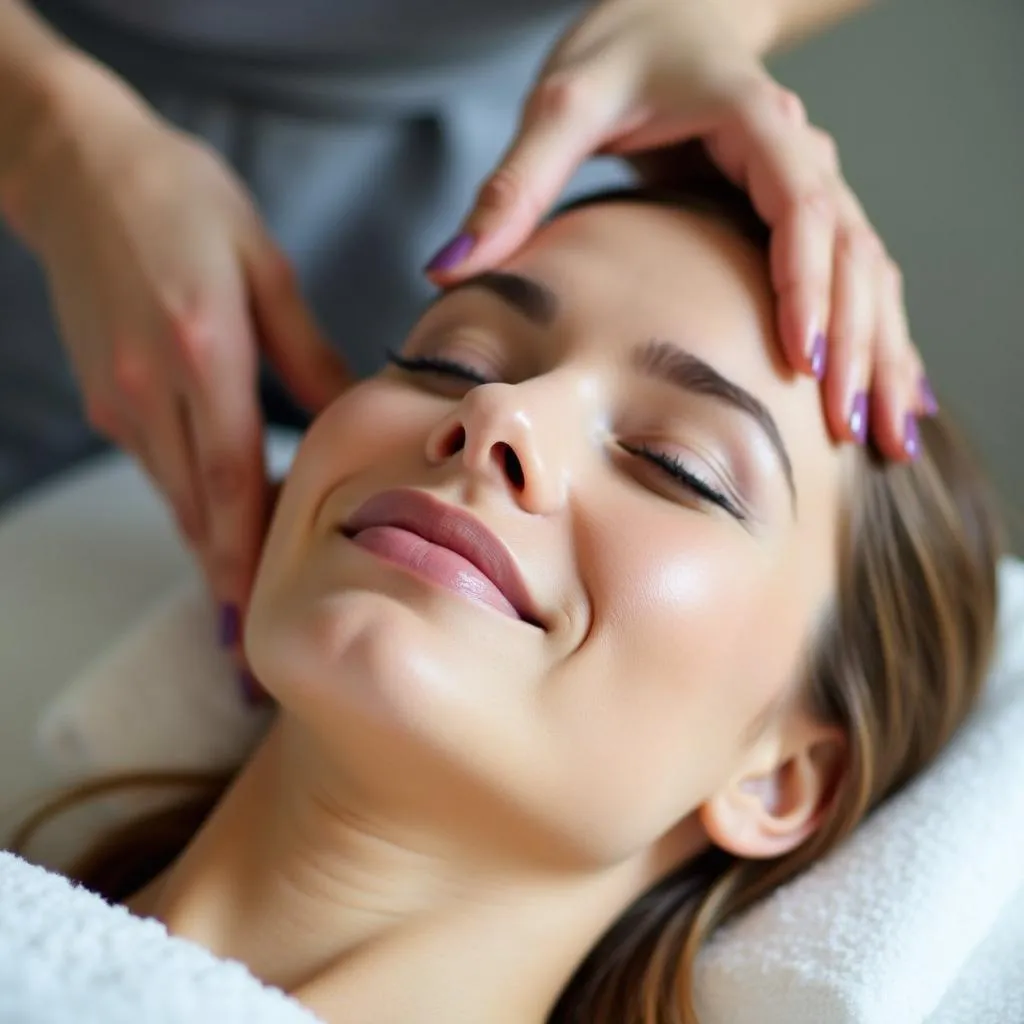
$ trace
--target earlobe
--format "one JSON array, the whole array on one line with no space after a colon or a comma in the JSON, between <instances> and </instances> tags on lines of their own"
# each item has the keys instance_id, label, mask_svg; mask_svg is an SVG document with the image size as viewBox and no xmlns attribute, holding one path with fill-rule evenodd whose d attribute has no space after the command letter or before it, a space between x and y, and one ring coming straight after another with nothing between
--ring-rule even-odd
<instances>
[{"instance_id":1,"label":"earlobe","mask_svg":"<svg viewBox=\"0 0 1024 1024\"><path fill-rule=\"evenodd\" d=\"M698 811L700 821L711 842L723 849L740 857L763 859L779 856L797 847L817 830L835 797L845 764L846 740L842 731L836 726L817 726L802 730L799 742L777 751L771 763L755 763L707 800Z\"/></svg>"}]
</instances>

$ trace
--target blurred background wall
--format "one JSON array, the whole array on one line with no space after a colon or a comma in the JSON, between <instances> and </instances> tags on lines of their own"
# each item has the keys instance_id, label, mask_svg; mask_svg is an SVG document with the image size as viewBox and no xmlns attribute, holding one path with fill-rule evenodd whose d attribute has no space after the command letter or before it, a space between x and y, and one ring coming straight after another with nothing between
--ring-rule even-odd
<instances>
[{"instance_id":1,"label":"blurred background wall","mask_svg":"<svg viewBox=\"0 0 1024 1024\"><path fill-rule=\"evenodd\" d=\"M911 325L940 401L954 411L990 468L1018 521L1011 525L1017 550L1024 554L1024 0L876 0L876 4L834 30L773 61L774 73L802 96L812 119L836 137L847 176L904 272Z\"/></svg>"}]
</instances>

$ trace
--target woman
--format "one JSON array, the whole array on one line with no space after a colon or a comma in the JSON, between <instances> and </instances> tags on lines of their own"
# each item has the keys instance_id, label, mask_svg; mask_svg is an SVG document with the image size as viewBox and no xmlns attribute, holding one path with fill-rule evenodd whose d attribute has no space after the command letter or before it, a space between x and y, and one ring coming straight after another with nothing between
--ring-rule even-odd
<instances>
[{"instance_id":1,"label":"woman","mask_svg":"<svg viewBox=\"0 0 1024 1024\"><path fill-rule=\"evenodd\" d=\"M781 334L791 365L823 376L837 437L866 435L868 419L850 404L862 390L880 398L871 426L881 450L900 458L903 414L915 404L921 366L900 324L876 316L878 283L893 288L891 263L842 179L828 142L809 129L798 102L766 74L761 56L858 6L851 0L602 0L570 26L574 5L525 0L512 4L387 2L209 3L97 0L0 1L0 217L41 263L74 379L48 321L46 292L25 253L0 231L0 499L96 446L91 427L135 455L163 493L223 605L223 640L234 646L264 531L267 495L255 383L262 356L301 404L319 409L348 378L296 288L291 261L329 333L359 375L378 369L385 345L404 330L426 291L418 268L483 178L488 179L464 228L432 264L435 279L445 284L502 261L524 239L586 158L596 152L633 153L700 135L728 174L748 188L776 235ZM520 132L498 161L528 90ZM531 90L526 89L545 51L562 36ZM833 283L853 302L833 302Z\"/></svg>"},{"instance_id":2,"label":"woman","mask_svg":"<svg viewBox=\"0 0 1024 1024\"><path fill-rule=\"evenodd\" d=\"M815 383L787 369L777 349L764 227L731 188L695 178L687 192L597 198L557 217L501 269L446 292L423 316L388 369L337 399L310 428L281 494L258 573L245 634L246 655L281 710L267 737L224 794L115 836L80 876L129 905L295 995L327 1021L694 1022L690 973L699 946L720 922L828 852L878 803L931 761L969 711L981 681L993 634L996 534L982 479L942 418L923 419L913 461L885 464L867 448L831 441Z\"/></svg>"}]
</instances>

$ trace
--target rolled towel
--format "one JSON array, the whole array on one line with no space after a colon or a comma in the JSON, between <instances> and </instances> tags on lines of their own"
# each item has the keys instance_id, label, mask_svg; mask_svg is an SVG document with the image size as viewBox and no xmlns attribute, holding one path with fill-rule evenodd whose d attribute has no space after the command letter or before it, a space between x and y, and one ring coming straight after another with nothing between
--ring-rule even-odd
<instances>
[{"instance_id":1,"label":"rolled towel","mask_svg":"<svg viewBox=\"0 0 1024 1024\"><path fill-rule=\"evenodd\" d=\"M147 770L219 770L237 766L264 732L273 713L269 705L255 706L244 698L231 657L217 646L214 628L215 611L200 581L193 581L181 586L142 617L121 641L97 659L45 709L38 726L38 740L46 759L67 777L76 779L111 773Z\"/></svg>"}]
</instances>

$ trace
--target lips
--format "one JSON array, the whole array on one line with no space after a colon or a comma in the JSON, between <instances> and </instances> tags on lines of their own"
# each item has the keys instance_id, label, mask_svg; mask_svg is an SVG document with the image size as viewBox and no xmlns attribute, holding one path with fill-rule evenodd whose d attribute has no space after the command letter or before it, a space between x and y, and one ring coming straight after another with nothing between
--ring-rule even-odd
<instances>
[{"instance_id":1,"label":"lips","mask_svg":"<svg viewBox=\"0 0 1024 1024\"><path fill-rule=\"evenodd\" d=\"M540 628L540 618L523 579L508 549L482 522L463 510L440 501L423 492L409 489L395 489L375 495L360 506L340 531L356 544L445 588Z\"/></svg>"}]
</instances>

